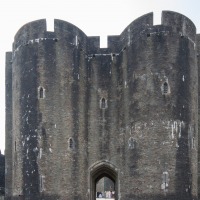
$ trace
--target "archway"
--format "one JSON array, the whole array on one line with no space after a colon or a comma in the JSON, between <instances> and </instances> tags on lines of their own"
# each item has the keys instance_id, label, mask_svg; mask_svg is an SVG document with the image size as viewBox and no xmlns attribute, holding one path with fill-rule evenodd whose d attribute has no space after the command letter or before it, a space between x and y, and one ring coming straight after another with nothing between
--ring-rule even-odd
<instances>
[{"instance_id":1,"label":"archway","mask_svg":"<svg viewBox=\"0 0 200 200\"><path fill-rule=\"evenodd\" d=\"M98 198L115 199L115 180L112 179L112 178L105 176L107 175L102 175L103 177L100 176L96 181L96 197Z\"/></svg>"},{"instance_id":2,"label":"archway","mask_svg":"<svg viewBox=\"0 0 200 200\"><path fill-rule=\"evenodd\" d=\"M97 192L101 192L96 190L98 189L97 188L99 181L102 181L102 179L105 181L109 182L110 184L109 192L112 192L111 196L114 197L115 200L118 200L118 173L115 166L108 162L104 161L97 163L90 168L90 200L96 200L97 194ZM104 189L108 187L106 186L105 186ZM104 197L106 194L107 193L104 193ZM101 191L103 192L105 192L106 191Z\"/></svg>"}]
</instances>

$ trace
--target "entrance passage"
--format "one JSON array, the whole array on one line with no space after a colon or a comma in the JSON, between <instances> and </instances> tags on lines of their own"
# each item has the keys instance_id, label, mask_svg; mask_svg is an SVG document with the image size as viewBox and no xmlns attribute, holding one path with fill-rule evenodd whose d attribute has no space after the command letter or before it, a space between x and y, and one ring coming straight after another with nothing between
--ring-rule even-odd
<instances>
[{"instance_id":1,"label":"entrance passage","mask_svg":"<svg viewBox=\"0 0 200 200\"><path fill-rule=\"evenodd\" d=\"M103 161L102 161L93 166L90 171L90 200L118 200L118 174L115 167L110 163Z\"/></svg>"},{"instance_id":2,"label":"entrance passage","mask_svg":"<svg viewBox=\"0 0 200 200\"><path fill-rule=\"evenodd\" d=\"M96 183L96 200L104 200L102 199L111 200L115 200L115 182L111 179L105 176L103 177L99 180L97 178Z\"/></svg>"}]
</instances>

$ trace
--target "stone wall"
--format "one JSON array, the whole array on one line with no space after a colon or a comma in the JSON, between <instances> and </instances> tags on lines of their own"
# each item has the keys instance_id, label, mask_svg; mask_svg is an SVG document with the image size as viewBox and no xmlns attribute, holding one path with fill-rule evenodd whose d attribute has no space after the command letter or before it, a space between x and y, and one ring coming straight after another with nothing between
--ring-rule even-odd
<instances>
[{"instance_id":1,"label":"stone wall","mask_svg":"<svg viewBox=\"0 0 200 200\"><path fill-rule=\"evenodd\" d=\"M7 168L12 175L8 175L6 184L8 189L7 198L20 199L64 199L95 200L95 186L98 180L103 177L109 177L115 184L116 200L149 199L197 199L198 141L198 72L196 56L196 29L194 25L187 17L174 12L164 11L162 15L162 25L153 26L153 14L149 13L132 22L119 36L108 36L108 48L103 49L99 48L99 37L87 37L82 31L72 24L59 20L55 20L54 32L46 32L46 20L40 20L26 24L16 34L12 52L7 54L7 61L12 54L12 60L7 63L7 103L8 101L6 142Z\"/></svg>"},{"instance_id":2,"label":"stone wall","mask_svg":"<svg viewBox=\"0 0 200 200\"><path fill-rule=\"evenodd\" d=\"M2 153L1 155L1 150L0 153L0 195L5 195L5 157Z\"/></svg>"}]
</instances>

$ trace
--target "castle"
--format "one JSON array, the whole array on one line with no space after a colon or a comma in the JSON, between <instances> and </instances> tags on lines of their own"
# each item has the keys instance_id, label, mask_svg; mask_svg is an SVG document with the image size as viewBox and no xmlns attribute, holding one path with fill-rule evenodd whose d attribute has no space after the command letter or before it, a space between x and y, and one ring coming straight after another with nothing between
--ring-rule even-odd
<instances>
[{"instance_id":1,"label":"castle","mask_svg":"<svg viewBox=\"0 0 200 200\"><path fill-rule=\"evenodd\" d=\"M199 158L198 149L198 81L198 68L200 64L200 35L196 34L196 28L192 21L179 13L168 11L162 11L162 25L153 25L153 13L147 14L137 19L127 26L121 34L116 36L108 36L108 48L99 48L99 37L89 37L77 27L67 22L55 19L54 24L54 32L46 31L46 20L40 20L31 22L23 26L15 35L12 52L6 52L6 191L6 200L96 200L97 191L97 183L105 177L112 182L115 200L159 200L163 199L172 200L197 200L199 188L198 165Z\"/></svg>"}]
</instances>

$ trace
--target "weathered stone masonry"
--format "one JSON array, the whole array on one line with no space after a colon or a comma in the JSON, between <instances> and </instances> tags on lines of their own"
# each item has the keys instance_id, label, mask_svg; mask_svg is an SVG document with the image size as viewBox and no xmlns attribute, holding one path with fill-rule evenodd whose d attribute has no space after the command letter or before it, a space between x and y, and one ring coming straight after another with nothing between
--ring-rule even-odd
<instances>
[{"instance_id":1,"label":"weathered stone masonry","mask_svg":"<svg viewBox=\"0 0 200 200\"><path fill-rule=\"evenodd\" d=\"M55 19L54 24L54 32L46 32L46 20L40 20L29 23L23 26L17 33L14 40L12 52L6 53L6 199L25 200L95 200L96 181L105 176L115 182L116 200L140 200L144 199L155 200L161 199L180 200L198 199L198 105L198 73L200 45L200 39L196 32L195 25L186 17L178 13L163 10L161 25L153 26L153 12L145 15L132 22L119 36L108 36L108 48L99 48L99 37L88 37L79 29L70 23Z\"/></svg>"},{"instance_id":2,"label":"weathered stone masonry","mask_svg":"<svg viewBox=\"0 0 200 200\"><path fill-rule=\"evenodd\" d=\"M5 157L2 153L1 155L1 149L0 151L0 199L4 197L1 197L5 195Z\"/></svg>"}]
</instances>

